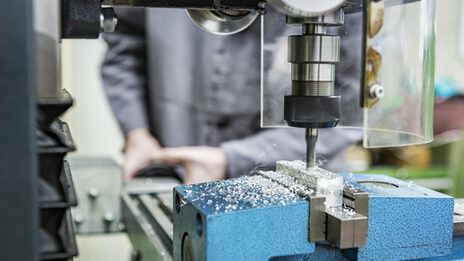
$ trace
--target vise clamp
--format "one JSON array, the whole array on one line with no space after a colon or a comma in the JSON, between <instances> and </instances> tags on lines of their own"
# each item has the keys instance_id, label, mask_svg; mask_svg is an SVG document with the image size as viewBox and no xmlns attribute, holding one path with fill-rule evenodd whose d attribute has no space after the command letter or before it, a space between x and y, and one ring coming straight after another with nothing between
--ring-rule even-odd
<instances>
[{"instance_id":1,"label":"vise clamp","mask_svg":"<svg viewBox=\"0 0 464 261\"><path fill-rule=\"evenodd\" d=\"M174 226L173 241L173 260L402 260L437 257L451 255L453 247L453 217L454 199L440 193L406 182L382 175L323 174L307 175L288 163L280 161L275 172L260 172L255 176L217 182L175 187L173 197L173 222Z\"/></svg>"}]
</instances>

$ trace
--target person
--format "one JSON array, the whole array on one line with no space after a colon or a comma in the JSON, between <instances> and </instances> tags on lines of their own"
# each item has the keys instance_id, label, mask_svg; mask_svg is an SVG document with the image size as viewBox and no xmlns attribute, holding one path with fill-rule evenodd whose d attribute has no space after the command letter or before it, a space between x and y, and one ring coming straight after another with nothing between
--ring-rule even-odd
<instances>
[{"instance_id":1,"label":"person","mask_svg":"<svg viewBox=\"0 0 464 261\"><path fill-rule=\"evenodd\" d=\"M123 172L124 178L130 179L142 168L154 162L183 166L185 170L184 183L193 183L213 181L245 175L258 166L275 164L278 160L304 159L305 154L304 129L260 129L260 24L257 20L252 26L240 33L228 36L219 36L203 31L192 22L184 10L172 9L121 8L116 10L119 20L116 33L103 35L109 47L102 66L102 75L105 91L125 138ZM360 139L360 132L348 132L337 129L321 131L317 149L318 154L328 159L325 168L337 172L343 169L344 148ZM348 63L341 72L352 72L352 64ZM356 85L349 73L345 84Z\"/></svg>"}]
</instances>

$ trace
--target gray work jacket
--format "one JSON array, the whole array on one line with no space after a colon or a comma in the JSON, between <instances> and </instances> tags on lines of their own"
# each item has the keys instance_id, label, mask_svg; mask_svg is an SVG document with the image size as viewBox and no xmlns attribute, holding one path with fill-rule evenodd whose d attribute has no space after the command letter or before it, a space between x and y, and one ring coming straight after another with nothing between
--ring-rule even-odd
<instances>
[{"instance_id":1,"label":"gray work jacket","mask_svg":"<svg viewBox=\"0 0 464 261\"><path fill-rule=\"evenodd\" d=\"M191 21L184 10L172 9L131 9L117 9L119 19L118 32L104 35L109 48L102 67L104 87L111 106L124 134L135 128L147 128L166 147L191 146L221 146L226 152L228 177L235 177L248 173L256 167L273 164L278 160L292 160L304 158L305 150L304 131L299 129L260 129L260 26L259 19L247 30L231 36L216 36L202 30ZM325 167L334 171L342 170L344 148L360 139L359 132L348 132L341 130L321 131L317 151L329 161ZM285 79L290 87L290 79Z\"/></svg>"}]
</instances>

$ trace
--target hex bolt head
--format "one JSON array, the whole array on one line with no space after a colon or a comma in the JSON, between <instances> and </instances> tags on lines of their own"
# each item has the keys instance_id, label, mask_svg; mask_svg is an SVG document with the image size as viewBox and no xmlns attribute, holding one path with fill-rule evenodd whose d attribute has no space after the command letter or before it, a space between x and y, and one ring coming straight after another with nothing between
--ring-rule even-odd
<instances>
[{"instance_id":1,"label":"hex bolt head","mask_svg":"<svg viewBox=\"0 0 464 261\"><path fill-rule=\"evenodd\" d=\"M385 93L385 92L384 88L381 85L375 84L374 85L370 87L369 94L370 98L376 99L375 98L381 99L380 98L384 97Z\"/></svg>"},{"instance_id":2,"label":"hex bolt head","mask_svg":"<svg viewBox=\"0 0 464 261\"><path fill-rule=\"evenodd\" d=\"M101 32L104 33L110 33L115 32L116 27L118 23L118 19L115 13L113 8L103 8L101 13L100 16L100 24Z\"/></svg>"},{"instance_id":3,"label":"hex bolt head","mask_svg":"<svg viewBox=\"0 0 464 261\"><path fill-rule=\"evenodd\" d=\"M83 222L84 224L85 218L84 216L80 214L75 214L77 215L74 215L73 219L75 224L77 225L81 225Z\"/></svg>"},{"instance_id":4,"label":"hex bolt head","mask_svg":"<svg viewBox=\"0 0 464 261\"><path fill-rule=\"evenodd\" d=\"M104 219L104 222L108 224L113 223L115 221L115 217L113 213L111 212L106 212L103 219Z\"/></svg>"},{"instance_id":5,"label":"hex bolt head","mask_svg":"<svg viewBox=\"0 0 464 261\"><path fill-rule=\"evenodd\" d=\"M96 188L91 188L88 192L88 197L92 200L94 200L98 198L100 194L99 190Z\"/></svg>"}]
</instances>

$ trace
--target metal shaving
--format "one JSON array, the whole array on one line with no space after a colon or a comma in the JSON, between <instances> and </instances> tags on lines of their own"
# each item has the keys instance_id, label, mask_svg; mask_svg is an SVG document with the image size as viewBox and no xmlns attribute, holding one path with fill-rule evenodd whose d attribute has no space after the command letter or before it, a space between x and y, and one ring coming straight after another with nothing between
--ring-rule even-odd
<instances>
[{"instance_id":1,"label":"metal shaving","mask_svg":"<svg viewBox=\"0 0 464 261\"><path fill-rule=\"evenodd\" d=\"M270 179L275 181L283 185L289 189L293 192L303 197L308 197L316 192L313 189L309 188L303 184L293 177L280 173L272 171L260 171L259 174Z\"/></svg>"},{"instance_id":2,"label":"metal shaving","mask_svg":"<svg viewBox=\"0 0 464 261\"><path fill-rule=\"evenodd\" d=\"M227 213L236 210L242 210L252 208L263 208L278 205L285 205L297 202L299 198L293 189L287 188L269 179L262 176L254 176L250 177L245 177L218 182L207 183L185 186L185 196L190 199L197 206L204 209L212 209L214 213Z\"/></svg>"}]
</instances>

